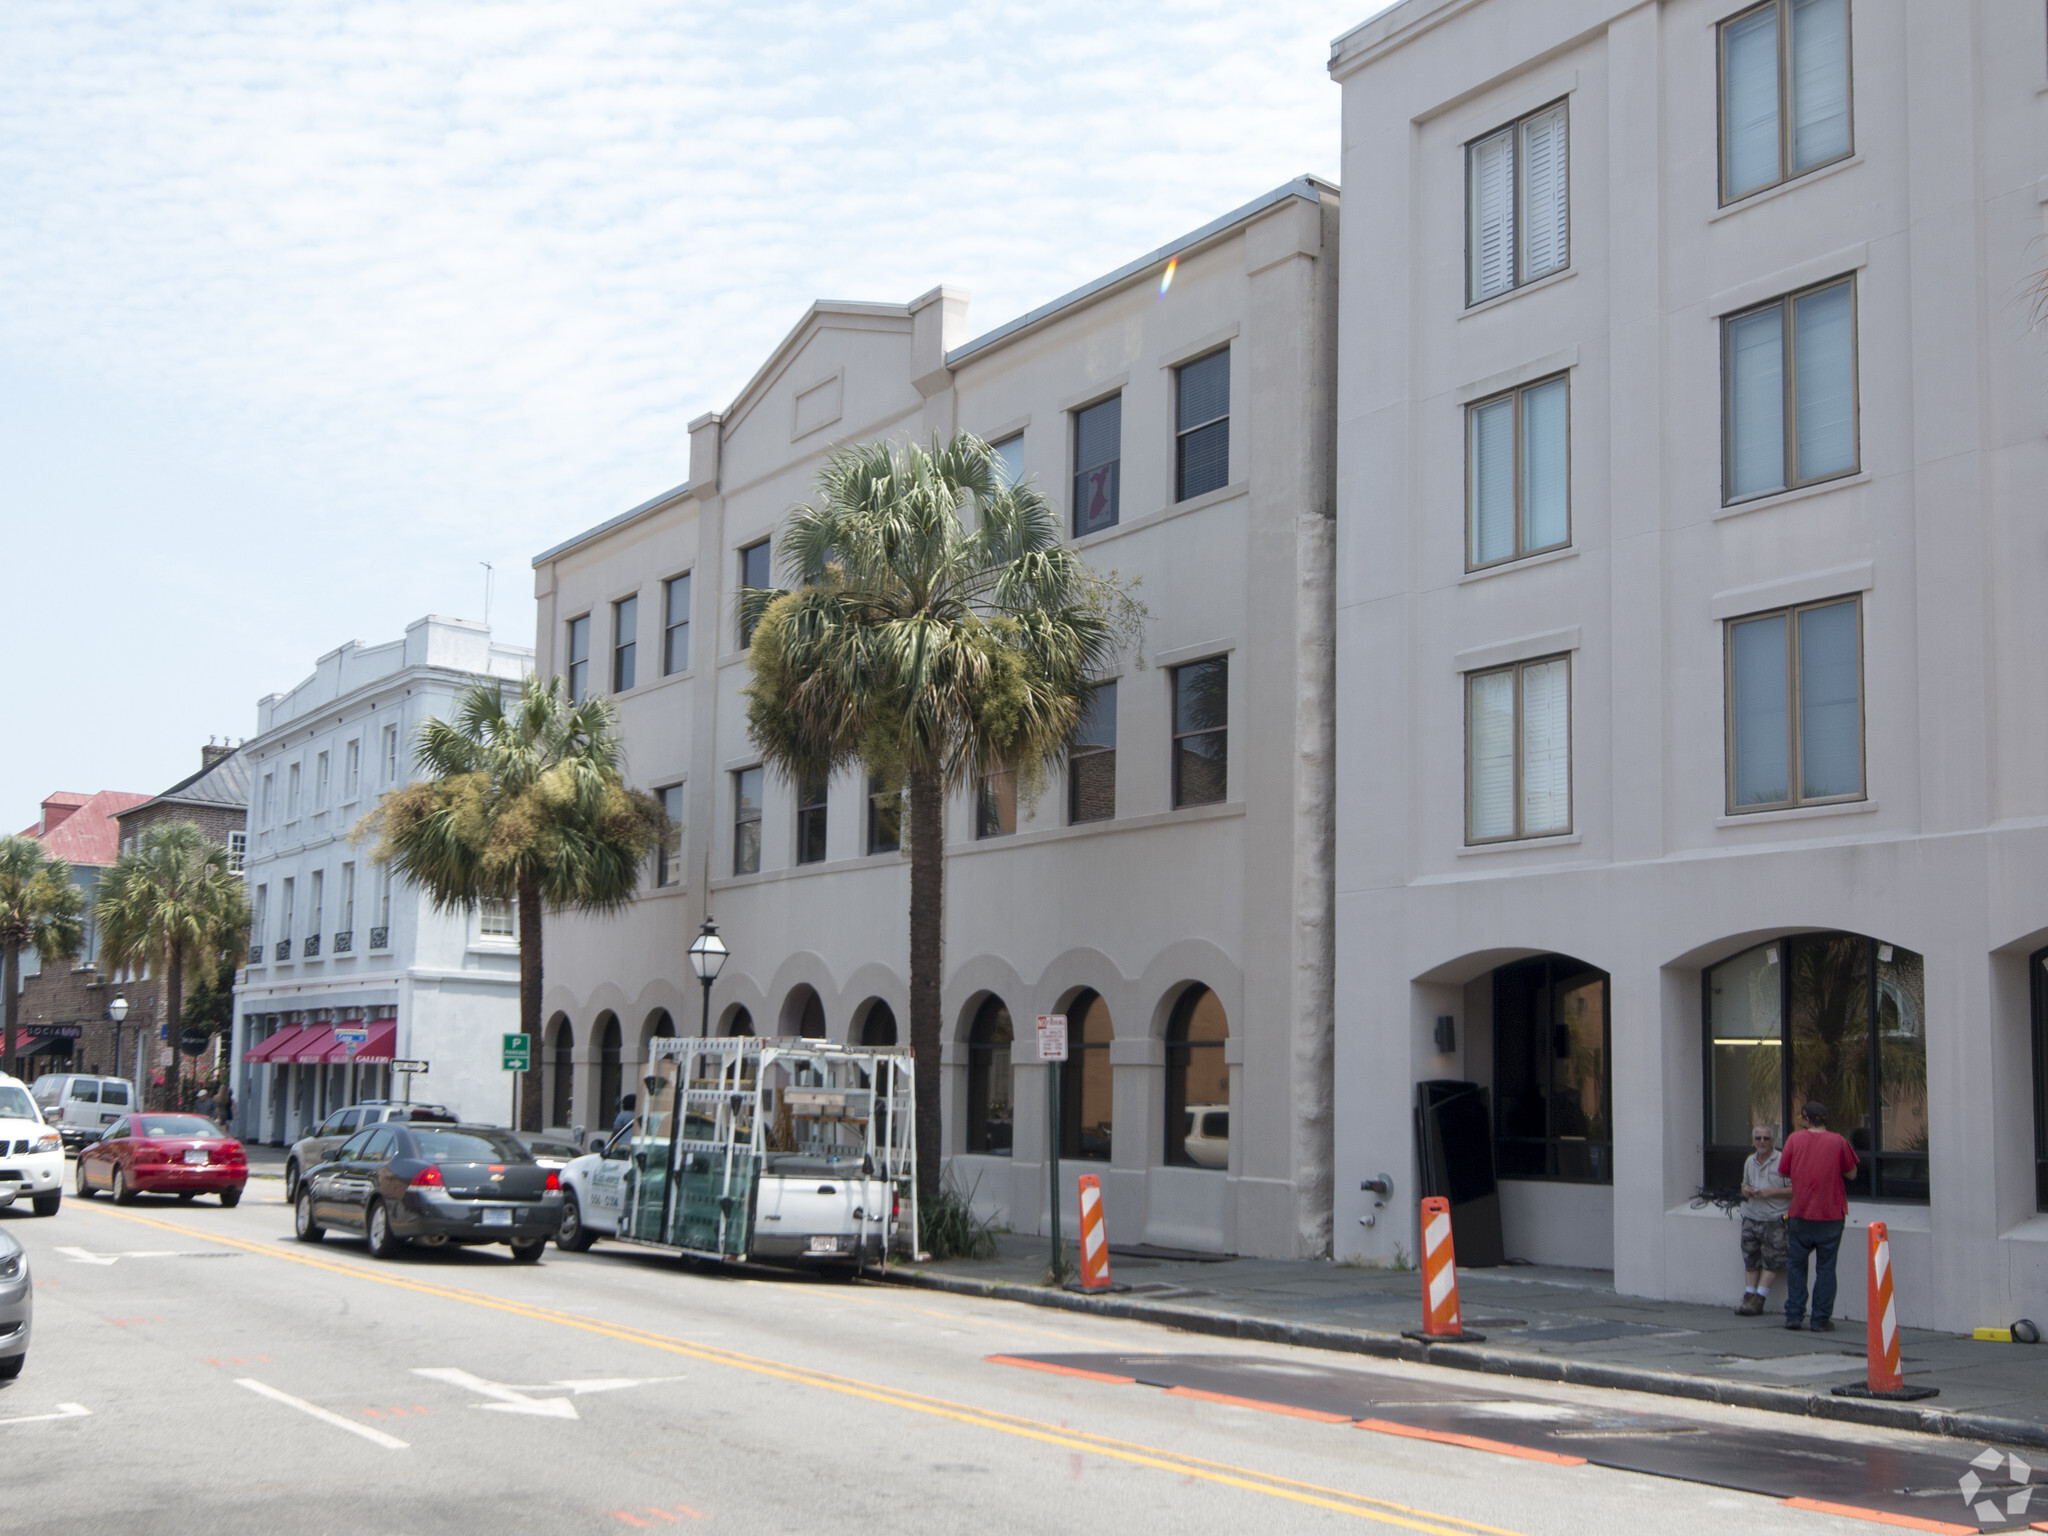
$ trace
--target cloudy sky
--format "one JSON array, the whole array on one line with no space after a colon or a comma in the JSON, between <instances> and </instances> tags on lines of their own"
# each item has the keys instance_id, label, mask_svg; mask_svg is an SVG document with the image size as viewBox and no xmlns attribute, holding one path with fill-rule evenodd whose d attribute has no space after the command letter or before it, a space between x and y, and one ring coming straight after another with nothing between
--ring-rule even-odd
<instances>
[{"instance_id":1,"label":"cloudy sky","mask_svg":"<svg viewBox=\"0 0 2048 1536\"><path fill-rule=\"evenodd\" d=\"M482 617L485 560L496 566L495 627L530 644L533 553L686 477L686 421L725 404L813 297L904 301L943 281L973 291L973 329L986 330L1302 172L1337 175L1338 98L1324 71L1330 39L1379 7L1379 0L1183 0L1167 5L488 4L13 0L0 13L0 506L13 730L0 762L0 817L22 826L51 789L157 791L190 770L208 737L253 734L255 699L303 678L316 656L352 638L382 641L425 612Z\"/></svg>"}]
</instances>

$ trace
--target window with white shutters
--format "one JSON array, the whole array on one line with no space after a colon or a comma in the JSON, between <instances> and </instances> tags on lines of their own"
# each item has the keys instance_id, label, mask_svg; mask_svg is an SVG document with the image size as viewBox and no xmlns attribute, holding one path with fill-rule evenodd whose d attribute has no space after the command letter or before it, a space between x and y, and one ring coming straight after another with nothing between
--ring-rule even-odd
<instances>
[{"instance_id":1,"label":"window with white shutters","mask_svg":"<svg viewBox=\"0 0 2048 1536\"><path fill-rule=\"evenodd\" d=\"M1562 834L1571 831L1571 718L1569 657L1553 656L1467 675L1467 844Z\"/></svg>"},{"instance_id":2,"label":"window with white shutters","mask_svg":"<svg viewBox=\"0 0 2048 1536\"><path fill-rule=\"evenodd\" d=\"M1728 19L1719 26L1721 202L1733 202L1852 154L1850 29L1848 0L1769 0Z\"/></svg>"},{"instance_id":3,"label":"window with white shutters","mask_svg":"<svg viewBox=\"0 0 2048 1536\"><path fill-rule=\"evenodd\" d=\"M1468 144L1468 304L1475 304L1559 270L1569 265L1569 168L1567 107L1560 101Z\"/></svg>"}]
</instances>

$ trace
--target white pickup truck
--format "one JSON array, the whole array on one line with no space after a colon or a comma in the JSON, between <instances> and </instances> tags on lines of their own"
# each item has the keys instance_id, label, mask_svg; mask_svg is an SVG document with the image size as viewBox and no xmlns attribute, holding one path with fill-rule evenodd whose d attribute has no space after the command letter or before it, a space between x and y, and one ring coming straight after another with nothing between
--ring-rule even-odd
<instances>
[{"instance_id":1,"label":"white pickup truck","mask_svg":"<svg viewBox=\"0 0 2048 1536\"><path fill-rule=\"evenodd\" d=\"M849 1047L813 1039L658 1039L639 1115L597 1151L576 1159L560 1172L565 1207L557 1241L564 1250L580 1251L605 1238L731 1262L765 1262L857 1272L909 1249L915 1238L913 1069L908 1051L897 1048Z\"/></svg>"}]
</instances>

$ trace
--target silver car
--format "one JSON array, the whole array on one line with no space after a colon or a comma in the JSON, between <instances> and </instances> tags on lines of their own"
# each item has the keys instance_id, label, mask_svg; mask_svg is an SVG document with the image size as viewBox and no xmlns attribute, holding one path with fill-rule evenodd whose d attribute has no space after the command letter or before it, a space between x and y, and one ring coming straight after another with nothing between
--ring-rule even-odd
<instances>
[{"instance_id":1,"label":"silver car","mask_svg":"<svg viewBox=\"0 0 2048 1536\"><path fill-rule=\"evenodd\" d=\"M0 1229L0 1382L18 1377L24 1367L32 1329L33 1299L29 1260L20 1242L4 1229Z\"/></svg>"}]
</instances>

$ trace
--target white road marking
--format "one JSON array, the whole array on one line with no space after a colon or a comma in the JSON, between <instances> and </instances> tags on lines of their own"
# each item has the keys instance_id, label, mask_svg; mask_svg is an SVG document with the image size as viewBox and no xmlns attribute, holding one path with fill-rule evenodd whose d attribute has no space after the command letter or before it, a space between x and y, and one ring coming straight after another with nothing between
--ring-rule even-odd
<instances>
[{"instance_id":1,"label":"white road marking","mask_svg":"<svg viewBox=\"0 0 2048 1536\"><path fill-rule=\"evenodd\" d=\"M685 1380L684 1376L676 1375L656 1378L606 1378L556 1381L541 1387L523 1387L515 1389L524 1392L538 1392L548 1388L565 1389L576 1395L619 1390L649 1384Z\"/></svg>"},{"instance_id":2,"label":"white road marking","mask_svg":"<svg viewBox=\"0 0 2048 1536\"><path fill-rule=\"evenodd\" d=\"M77 1403L59 1403L55 1413L16 1417L7 1419L0 1419L0 1425L40 1422L85 1416L90 1416L91 1410Z\"/></svg>"},{"instance_id":3,"label":"white road marking","mask_svg":"<svg viewBox=\"0 0 2048 1536\"><path fill-rule=\"evenodd\" d=\"M534 1398L517 1389L489 1381L457 1368L416 1368L413 1374L465 1388L496 1401L471 1406L489 1410L577 1420L580 1416L567 1397Z\"/></svg>"},{"instance_id":4,"label":"white road marking","mask_svg":"<svg viewBox=\"0 0 2048 1536\"><path fill-rule=\"evenodd\" d=\"M398 1450L409 1448L408 1442L369 1426L357 1423L341 1415L291 1395L251 1378L236 1378L236 1384L260 1395L298 1410L310 1416L361 1437L387 1449Z\"/></svg>"},{"instance_id":5,"label":"white road marking","mask_svg":"<svg viewBox=\"0 0 2048 1536\"><path fill-rule=\"evenodd\" d=\"M82 1247L60 1246L54 1250L75 1262L106 1266L110 1266L122 1259L169 1257L188 1258L217 1258L238 1256L233 1253L213 1250L203 1251L152 1250L146 1251L128 1251L105 1254L95 1253Z\"/></svg>"}]
</instances>

